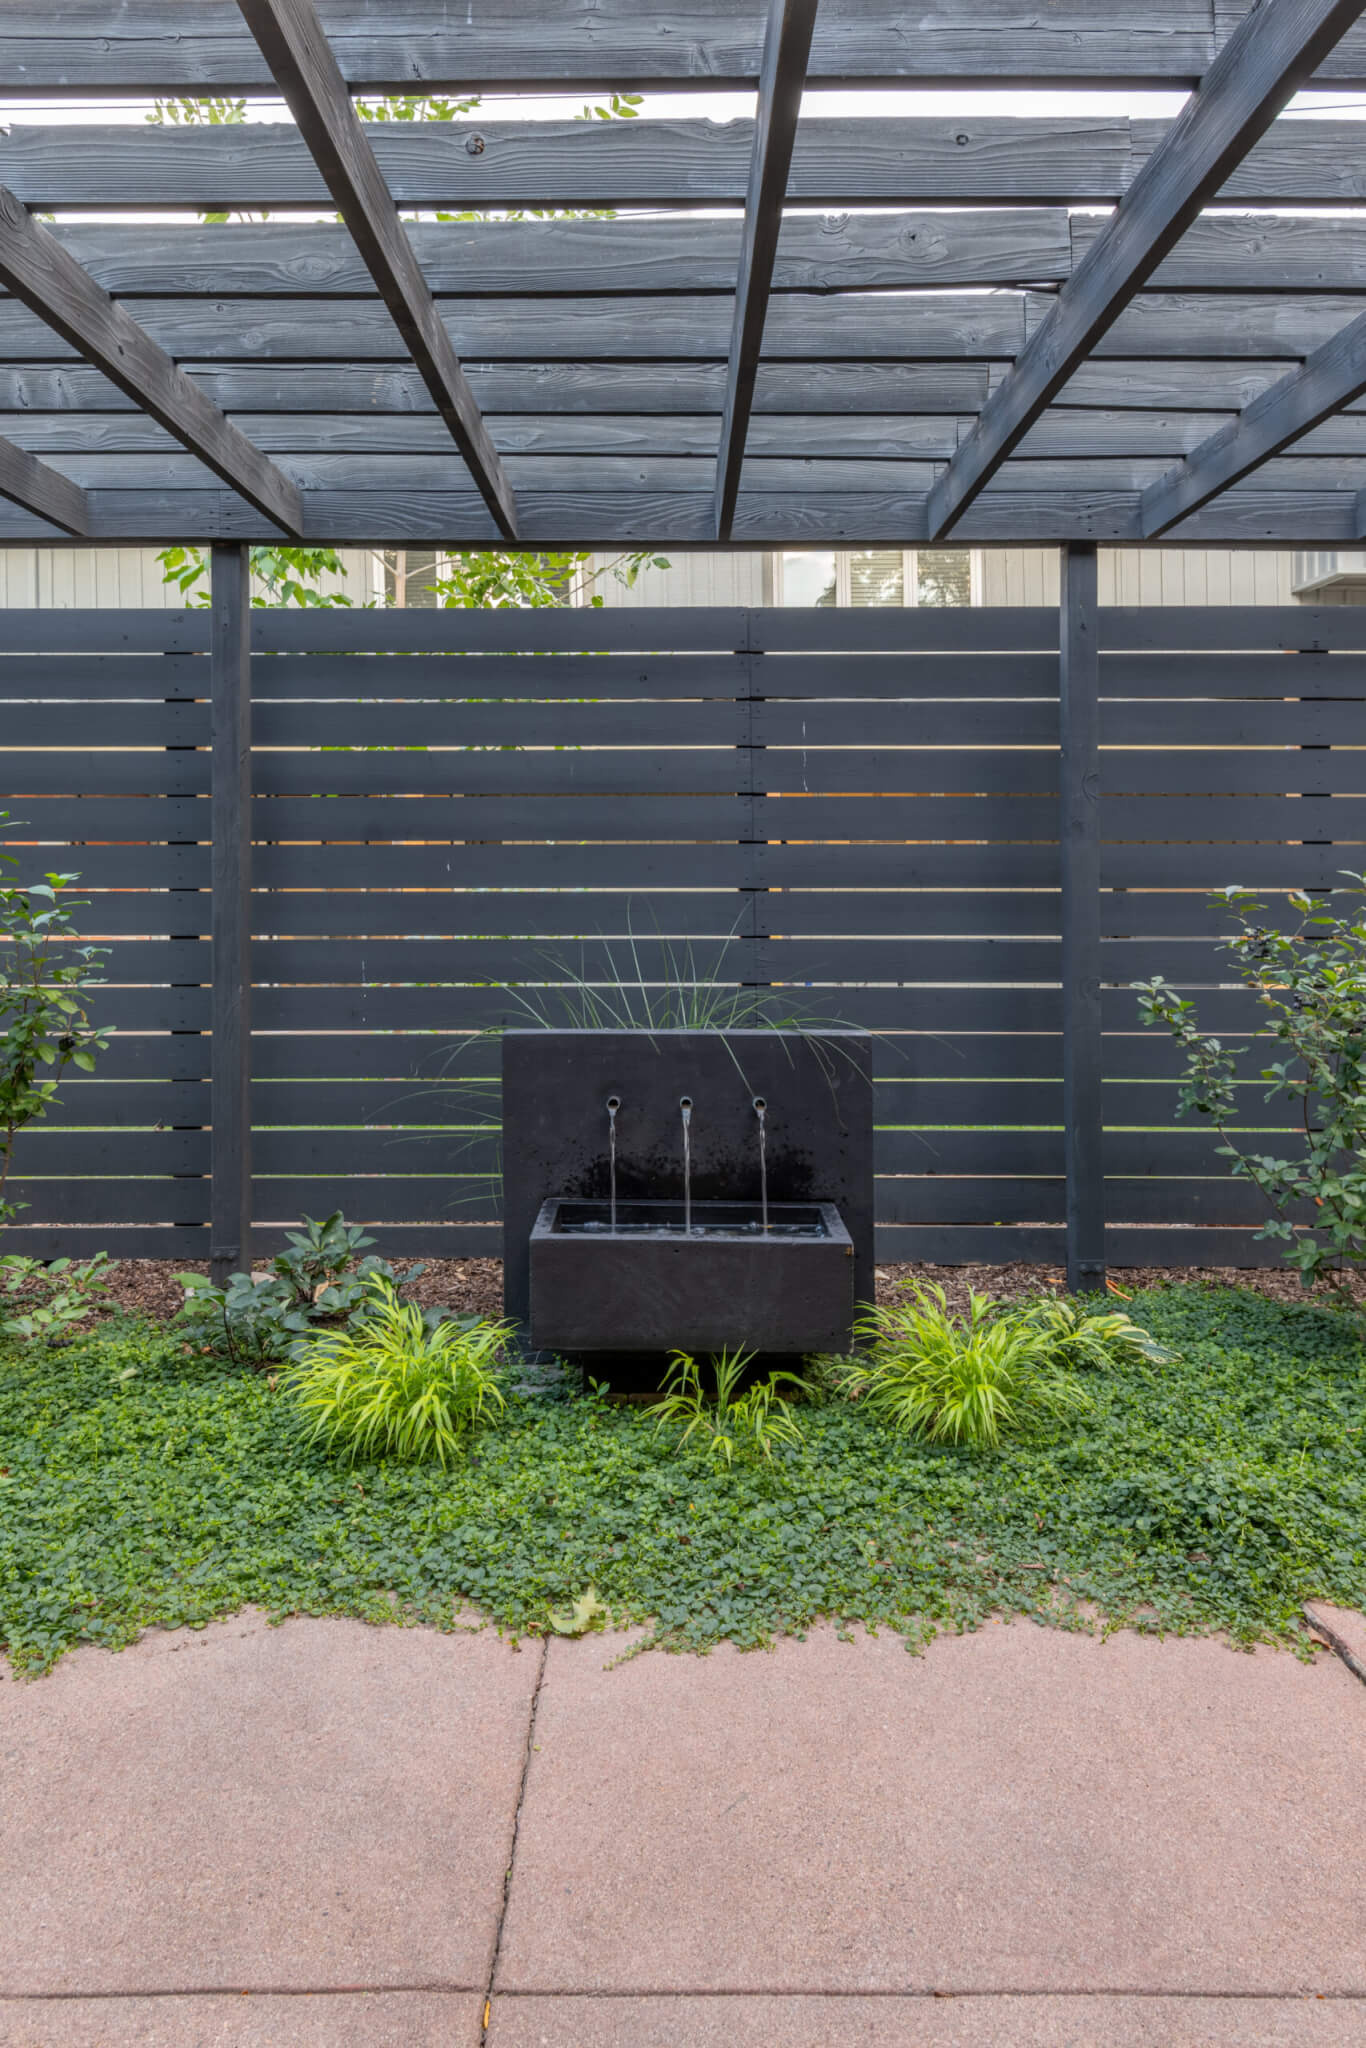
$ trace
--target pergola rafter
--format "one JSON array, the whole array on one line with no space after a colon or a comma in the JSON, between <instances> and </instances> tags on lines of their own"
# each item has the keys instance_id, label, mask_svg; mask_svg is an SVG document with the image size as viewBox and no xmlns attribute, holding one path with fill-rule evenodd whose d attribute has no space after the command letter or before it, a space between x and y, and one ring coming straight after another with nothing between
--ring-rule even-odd
<instances>
[{"instance_id":1,"label":"pergola rafter","mask_svg":"<svg viewBox=\"0 0 1366 2048\"><path fill-rule=\"evenodd\" d=\"M1144 539L1156 537L1276 456L1366 393L1366 317L1364 313L1312 354L1304 364L1250 403L1233 422L1220 427L1174 468L1144 491L1140 511Z\"/></svg>"},{"instance_id":2,"label":"pergola rafter","mask_svg":"<svg viewBox=\"0 0 1366 2048\"><path fill-rule=\"evenodd\" d=\"M0 188L0 281L40 319L258 511L288 534L299 534L303 524L300 496L292 483L244 437L123 308L102 289L11 191Z\"/></svg>"},{"instance_id":3,"label":"pergola rafter","mask_svg":"<svg viewBox=\"0 0 1366 2048\"><path fill-rule=\"evenodd\" d=\"M8 439L0 437L0 497L50 523L73 537L84 538L90 531L90 513L84 490L62 473Z\"/></svg>"},{"instance_id":4,"label":"pergola rafter","mask_svg":"<svg viewBox=\"0 0 1366 2048\"><path fill-rule=\"evenodd\" d=\"M719 540L730 538L739 486L805 77L817 0L770 0L768 19L738 273L717 466L716 529Z\"/></svg>"},{"instance_id":5,"label":"pergola rafter","mask_svg":"<svg viewBox=\"0 0 1366 2048\"><path fill-rule=\"evenodd\" d=\"M461 452L476 487L505 539L517 538L516 512L511 488L414 253L310 0L240 0L241 8L371 278L443 420Z\"/></svg>"},{"instance_id":6,"label":"pergola rafter","mask_svg":"<svg viewBox=\"0 0 1366 2048\"><path fill-rule=\"evenodd\" d=\"M1084 255L1043 327L1035 334L930 496L928 523L933 538L945 534L988 483L1045 408L1138 292L1198 213L1265 133L1283 107L1361 12L1360 0L1260 0L1221 51L1176 123L1138 175L1107 227Z\"/></svg>"},{"instance_id":7,"label":"pergola rafter","mask_svg":"<svg viewBox=\"0 0 1366 2048\"><path fill-rule=\"evenodd\" d=\"M0 539L82 537L133 542L271 540L555 548L1110 543L1340 546L1358 541L1366 482L1366 406L1349 337L1366 315L1366 125L1276 114L1300 82L1366 83L1366 29L1352 0L1154 0L1138 27L1103 0L1058 0L1041 14L1008 0L928 0L911 33L893 0L692 0L681 8L618 0L572 9L514 0L490 14L416 0L71 0L54 14L18 0L0 12L0 78L22 94L284 92L294 123L15 125L0 140L0 393ZM352 92L757 86L758 120L488 120L360 122ZM1054 110L860 118L800 115L803 80L819 87L905 83L1198 86L1178 121Z\"/></svg>"}]
</instances>

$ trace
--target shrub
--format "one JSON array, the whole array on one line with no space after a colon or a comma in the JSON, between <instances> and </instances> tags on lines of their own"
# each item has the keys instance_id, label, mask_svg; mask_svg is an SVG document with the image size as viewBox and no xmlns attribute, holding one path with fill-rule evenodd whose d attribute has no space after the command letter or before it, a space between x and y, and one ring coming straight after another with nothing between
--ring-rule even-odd
<instances>
[{"instance_id":1,"label":"shrub","mask_svg":"<svg viewBox=\"0 0 1366 2048\"><path fill-rule=\"evenodd\" d=\"M0 1317L0 1333L29 1342L41 1338L49 1342L85 1319L96 1305L93 1297L108 1288L108 1254L104 1252L81 1264L64 1257L46 1264L39 1260L15 1255L0 1258L0 1293L15 1305L12 1312Z\"/></svg>"},{"instance_id":2,"label":"shrub","mask_svg":"<svg viewBox=\"0 0 1366 2048\"><path fill-rule=\"evenodd\" d=\"M417 1304L401 1302L390 1280L374 1272L364 1282L367 1297L363 1315L349 1326L296 1341L287 1384L307 1423L307 1441L322 1444L350 1461L388 1456L415 1462L434 1461L445 1467L459 1455L474 1428L494 1422L504 1409L499 1366L512 1326L473 1318L450 1319L430 1328Z\"/></svg>"},{"instance_id":3,"label":"shrub","mask_svg":"<svg viewBox=\"0 0 1366 2048\"><path fill-rule=\"evenodd\" d=\"M286 1359L298 1338L343 1322L352 1328L372 1307L366 1288L375 1277L397 1286L393 1268L380 1257L359 1255L375 1241L337 1212L321 1222L304 1217L302 1231L288 1234L286 1250L275 1258L266 1277L237 1272L224 1290L202 1275L183 1276L186 1298L180 1313L196 1334L226 1350L232 1361L262 1365ZM426 1310L423 1317L430 1328L445 1319L443 1310ZM424 1268L418 1264L406 1276L413 1280Z\"/></svg>"},{"instance_id":4,"label":"shrub","mask_svg":"<svg viewBox=\"0 0 1366 2048\"><path fill-rule=\"evenodd\" d=\"M54 1101L61 1074L70 1064L89 1072L108 1043L109 1030L92 1025L83 999L97 961L105 949L78 943L71 912L85 905L62 901L77 875L51 873L27 888L0 883L0 1224L12 1219L22 1205L4 1200L17 1134L28 1124L44 1117ZM0 850L0 862L13 869L14 857ZM0 827L13 825L8 813L0 812Z\"/></svg>"},{"instance_id":5,"label":"shrub","mask_svg":"<svg viewBox=\"0 0 1366 2048\"><path fill-rule=\"evenodd\" d=\"M810 1392L807 1383L794 1374L779 1371L740 1390L754 1354L739 1350L721 1352L709 1362L713 1391L707 1391L695 1358L682 1351L672 1354L671 1372L660 1401L648 1410L658 1429L678 1427L677 1449L692 1447L701 1450L713 1466L729 1468L735 1463L770 1463L776 1446L800 1446L804 1436L784 1387L798 1394Z\"/></svg>"},{"instance_id":6,"label":"shrub","mask_svg":"<svg viewBox=\"0 0 1366 2048\"><path fill-rule=\"evenodd\" d=\"M1366 914L1333 915L1322 901L1296 891L1288 898L1299 922L1288 931L1264 922L1265 907L1246 889L1231 887L1216 892L1212 901L1229 912L1237 928L1220 943L1239 977L1265 1011L1265 1030L1288 1054L1259 1070L1268 1087L1263 1101L1286 1096L1303 1107L1304 1151L1292 1158L1249 1150L1236 1144L1229 1128L1237 1106L1236 1066L1248 1046L1230 1047L1201 1031L1195 1006L1158 977L1136 985L1143 1022L1167 1028L1187 1061L1177 1103L1178 1117L1193 1113L1207 1119L1221 1134L1218 1154L1231 1160L1233 1176L1254 1182L1275 1212L1257 1236L1283 1242L1285 1260L1298 1268L1304 1285L1366 1259ZM1284 1212L1303 1204L1309 1220L1302 1228ZM1346 873L1361 891L1366 878Z\"/></svg>"},{"instance_id":7,"label":"shrub","mask_svg":"<svg viewBox=\"0 0 1366 2048\"><path fill-rule=\"evenodd\" d=\"M942 1287L911 1282L900 1302L866 1311L855 1324L855 1334L870 1354L851 1363L842 1383L845 1394L895 1429L937 1440L986 1449L995 1449L1003 1437L1041 1419L1055 1418L1087 1406L1086 1396L1056 1359L1056 1346L1034 1309L1008 1310L986 1297L970 1293L967 1317L961 1322L950 1313Z\"/></svg>"}]
</instances>

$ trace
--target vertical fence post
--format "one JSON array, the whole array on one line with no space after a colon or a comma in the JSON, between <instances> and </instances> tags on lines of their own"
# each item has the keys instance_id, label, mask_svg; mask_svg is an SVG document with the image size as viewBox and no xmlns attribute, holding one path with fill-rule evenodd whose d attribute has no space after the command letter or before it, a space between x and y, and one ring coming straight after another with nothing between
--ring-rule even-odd
<instances>
[{"instance_id":1,"label":"vertical fence post","mask_svg":"<svg viewBox=\"0 0 1366 2048\"><path fill-rule=\"evenodd\" d=\"M210 666L212 763L211 774L212 993L211 998L211 1207L210 1260L213 1279L222 1286L231 1272L250 1270L251 1138L249 1091L251 965L250 960L251 802L250 553L244 544L212 546Z\"/></svg>"},{"instance_id":2,"label":"vertical fence post","mask_svg":"<svg viewBox=\"0 0 1366 2048\"><path fill-rule=\"evenodd\" d=\"M1095 1291L1105 1285L1100 908L1099 670L1097 553L1093 545L1067 545L1062 550L1060 628L1060 817L1064 1145L1067 1285L1072 1292Z\"/></svg>"}]
</instances>

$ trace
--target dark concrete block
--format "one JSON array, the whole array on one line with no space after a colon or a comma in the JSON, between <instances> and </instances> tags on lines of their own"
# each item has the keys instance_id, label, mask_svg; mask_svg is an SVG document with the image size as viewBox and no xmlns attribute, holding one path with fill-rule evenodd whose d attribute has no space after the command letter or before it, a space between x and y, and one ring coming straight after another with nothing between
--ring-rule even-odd
<instances>
[{"instance_id":1,"label":"dark concrete block","mask_svg":"<svg viewBox=\"0 0 1366 2048\"><path fill-rule=\"evenodd\" d=\"M606 1204L575 1204L556 1199L544 1203L531 1238L531 1340L536 1347L574 1353L660 1353L676 1349L705 1354L738 1347L764 1354L800 1354L838 1349L846 1342L854 1306L853 1245L834 1205L769 1204L767 1234L751 1205L694 1204L691 1234L682 1235L679 1204L619 1204L619 1234L572 1234L560 1227L565 1214L589 1207L605 1215Z\"/></svg>"},{"instance_id":2,"label":"dark concrete block","mask_svg":"<svg viewBox=\"0 0 1366 2048\"><path fill-rule=\"evenodd\" d=\"M506 1312L524 1325L530 1322L530 1238L543 1203L556 1198L606 1203L610 1189L608 1096L617 1100L617 1191L619 1202L682 1201L684 1189L681 1097L691 1098L692 1199L696 1203L759 1203L760 1165L755 1096L765 1101L769 1203L834 1204L852 1245L852 1304L873 1299L872 1050L868 1033L831 1029L809 1034L760 1030L732 1032L510 1031L503 1038L504 1287Z\"/></svg>"}]
</instances>

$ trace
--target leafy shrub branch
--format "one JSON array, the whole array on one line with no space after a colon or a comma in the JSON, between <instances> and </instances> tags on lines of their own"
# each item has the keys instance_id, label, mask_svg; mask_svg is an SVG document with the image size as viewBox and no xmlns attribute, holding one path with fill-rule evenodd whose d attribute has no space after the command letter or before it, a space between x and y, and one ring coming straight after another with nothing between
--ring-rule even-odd
<instances>
[{"instance_id":1,"label":"leafy shrub branch","mask_svg":"<svg viewBox=\"0 0 1366 2048\"><path fill-rule=\"evenodd\" d=\"M0 878L0 1226L26 1205L5 1200L19 1130L44 1117L54 1104L61 1075L70 1065L89 1072L108 1043L109 1029L92 1024L84 999L103 949L79 942L72 912L86 906L67 897L78 875L52 873L26 888ZM0 846L0 870L17 868L15 857ZM0 831L14 828L15 820L0 811Z\"/></svg>"},{"instance_id":2,"label":"leafy shrub branch","mask_svg":"<svg viewBox=\"0 0 1366 2048\"><path fill-rule=\"evenodd\" d=\"M1366 1260L1366 908L1338 914L1325 899L1294 891L1288 901L1299 920L1288 929L1270 921L1266 906L1248 889L1235 886L1216 891L1211 901L1229 912L1236 928L1220 942L1241 981L1265 1013L1264 1031L1286 1054L1259 1069L1267 1103L1283 1097L1299 1103L1304 1142L1292 1153L1253 1150L1231 1130L1239 1104L1238 1064L1250 1047L1230 1045L1201 1029L1196 1007L1160 977L1136 985L1143 1022L1166 1028L1187 1059L1176 1114L1202 1117L1220 1132L1219 1155L1231 1160L1233 1176L1255 1184L1275 1212L1256 1235L1279 1243L1306 1286ZM1366 889L1366 877L1343 870L1359 898Z\"/></svg>"}]
</instances>

